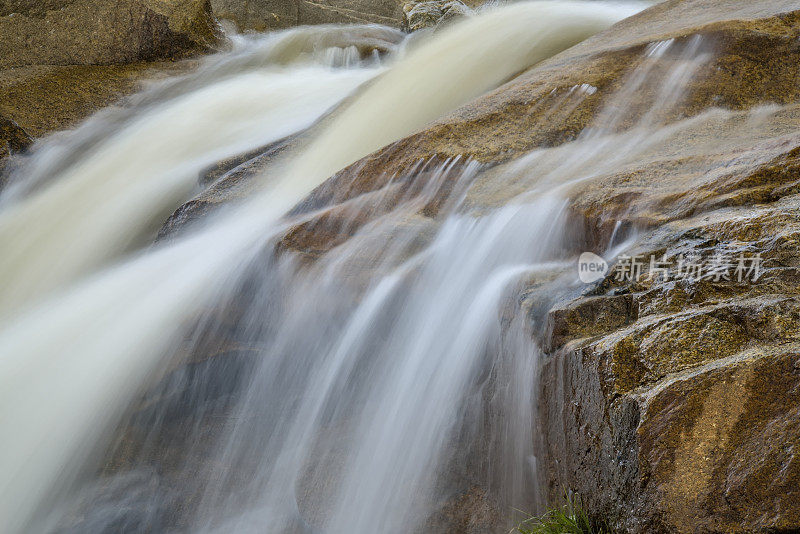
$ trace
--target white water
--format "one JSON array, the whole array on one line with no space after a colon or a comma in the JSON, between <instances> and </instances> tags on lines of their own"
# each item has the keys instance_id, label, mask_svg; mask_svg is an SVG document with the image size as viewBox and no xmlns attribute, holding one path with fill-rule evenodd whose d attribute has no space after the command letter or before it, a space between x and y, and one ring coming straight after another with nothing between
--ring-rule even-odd
<instances>
[{"instance_id":1,"label":"white water","mask_svg":"<svg viewBox=\"0 0 800 534\"><path fill-rule=\"evenodd\" d=\"M196 186L198 173L212 163L275 141L306 128L361 84L380 72L380 68L334 69L310 64L284 68L247 71L176 97L146 110L106 141L101 142L45 189L7 208L0 215L0 240L4 245L4 253L0 259L0 277L13 281L0 296L0 316L38 300L42 295L91 271L122 252L179 205Z\"/></svg>"},{"instance_id":2,"label":"white water","mask_svg":"<svg viewBox=\"0 0 800 534\"><path fill-rule=\"evenodd\" d=\"M507 79L511 75L630 14L630 8L612 8L599 3L535 2L498 9L443 31L402 58L346 107L308 149L300 152L263 195L204 232L100 271L101 266L113 261L155 217L188 193L198 170L220 157L274 140L305 127L376 71L369 67L322 73L317 67L292 68L264 87L265 73L228 74L223 93L205 86L147 111L64 172L0 214L0 236L13 253L4 256L5 308L42 301L7 321L0 334L0 418L4 447L0 462L0 520L8 532L21 531L44 517L43 509L75 480L75 476L187 323L206 302L229 289L236 277L234 270L252 248L280 230L275 221L333 172L388 142L409 133ZM528 262L547 255L548 247L504 245L501 251L479 230L470 237L469 222L454 223L457 234L444 240L424 271L429 282L404 312L385 359L390 364L373 387L385 384L354 434L353 454L344 468L343 487L328 519L330 532L356 532L393 531L417 509L416 497L431 491L429 477L448 435L446 425L458 408L457 393L471 379L478 355L498 328L479 311L498 306L506 288L532 267ZM277 532L298 519L281 487L265 496L262 485L274 470L290 473L285 483L299 476L283 451L308 447L302 441L263 459L270 464L252 476L251 509L231 519L240 528L274 523ZM453 247L477 248L475 265L446 286L442 304L452 295L456 299L426 320L427 300L453 268ZM232 512L218 497L225 489L209 485L204 498L214 506L196 519L195 528L212 528ZM193 108L215 98L230 104L215 128L191 115ZM398 427L417 440L403 446L385 425L397 417ZM414 470L395 474L385 455L405 454L403 465ZM477 284L487 276L492 281L476 298L464 293L465 284ZM315 81L327 79L325 90L300 91L316 68ZM441 400L443 405L417 428L414 416ZM437 339L434 330L417 338L417 329L436 327L456 336ZM311 417L317 417L323 397L307 396ZM238 104L243 94L257 97L246 113ZM534 208L534 217L552 213L551 206ZM162 139L186 141L165 151ZM190 119L179 125L169 119L171 113ZM406 399L417 398L426 406L406 405ZM291 114L274 102L292 102ZM414 385L415 378L428 373L430 380ZM290 423L290 435L304 431ZM416 338L416 348L401 345ZM495 232L504 228L501 215ZM467 350L474 358L461 360ZM360 503L370 497L368 510Z\"/></svg>"}]
</instances>

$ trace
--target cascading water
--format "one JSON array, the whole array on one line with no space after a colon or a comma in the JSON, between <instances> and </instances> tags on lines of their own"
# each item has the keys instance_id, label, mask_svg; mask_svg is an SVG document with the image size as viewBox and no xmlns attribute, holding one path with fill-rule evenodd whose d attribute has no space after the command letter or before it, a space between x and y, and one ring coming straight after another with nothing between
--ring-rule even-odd
<instances>
[{"instance_id":1,"label":"cascading water","mask_svg":"<svg viewBox=\"0 0 800 534\"><path fill-rule=\"evenodd\" d=\"M462 162L416 176L432 181L370 229L392 238L369 266L359 265L361 234L309 269L291 256L267 260L252 253L299 221L279 219L334 171L417 129L524 70L634 12L636 8L592 2L532 2L497 8L441 31L401 52L392 31L321 29L322 56L291 35L262 47L247 45L141 100L141 112L93 124L114 134L78 133L79 158L62 145L41 147L41 156L18 168L0 218L4 254L0 269L7 286L0 295L0 422L5 446L0 461L0 520L7 530L143 531L394 532L435 528L432 511L465 482L464 465L475 466L478 457L509 457L491 467L476 466L507 503L527 504L536 500L532 387L537 353L526 320L500 316L518 285L558 279L572 253L561 197L544 193L479 219L460 210L478 167ZM134 249L143 233L191 193L198 172L217 160L262 146L308 128L353 91L381 72L327 119L318 132L273 168L263 193L188 236L144 252ZM159 383L134 414L132 428L146 428L143 447L127 461L127 476L78 478L143 385ZM211 304L227 313L229 300L240 308L234 333L223 333L241 356L172 370L182 350L203 355L209 333L223 330L218 313L201 314ZM457 180L450 203L437 220L411 215L434 196L440 184ZM182 452L177 466L155 469L152 459L177 442ZM578 167L549 173L554 186L583 178ZM362 49L390 51L386 65ZM253 57L253 49L270 51L268 66ZM194 343L181 342L181 334L194 324ZM208 368L223 391L209 392ZM319 66L319 57L334 58L338 67ZM502 411L501 423L484 412ZM168 428L185 430L179 440Z\"/></svg>"},{"instance_id":2,"label":"cascading water","mask_svg":"<svg viewBox=\"0 0 800 534\"><path fill-rule=\"evenodd\" d=\"M0 236L5 252L0 262L0 276L15 280L0 297L0 315L36 301L40 296L91 271L122 252L167 215L196 187L197 173L217 161L273 142L305 129L364 82L380 72L378 64L359 64L349 69L333 69L310 59L283 66L274 61L274 48L296 41L295 31L274 42L272 38L250 53L267 57L264 65L243 63L238 49L202 68L191 78L199 82L184 91L158 88L153 96L145 95L141 113L132 112L113 135L83 149L83 157L60 171L58 179L0 212ZM102 122L85 126L89 130L108 126ZM16 174L27 174L25 166ZM44 146L43 153L54 149ZM239 43L243 49L250 43Z\"/></svg>"}]
</instances>

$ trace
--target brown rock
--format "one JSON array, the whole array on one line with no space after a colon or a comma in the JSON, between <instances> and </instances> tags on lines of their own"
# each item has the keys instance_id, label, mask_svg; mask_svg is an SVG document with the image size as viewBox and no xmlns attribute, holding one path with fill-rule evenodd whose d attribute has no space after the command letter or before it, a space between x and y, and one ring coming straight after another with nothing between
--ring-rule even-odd
<instances>
[{"instance_id":1,"label":"brown rock","mask_svg":"<svg viewBox=\"0 0 800 534\"><path fill-rule=\"evenodd\" d=\"M33 65L95 65L116 64L176 57L192 53L211 50L218 44L220 35L207 0L128 0L121 2L106 0L95 2L68 0L63 2L50 1L44 4L31 1L18 1L6 4L0 13L0 27L0 68L19 67Z\"/></svg>"},{"instance_id":2,"label":"brown rock","mask_svg":"<svg viewBox=\"0 0 800 534\"><path fill-rule=\"evenodd\" d=\"M309 25L335 23L376 23L399 28L402 24L403 16L401 6L394 0L298 0L298 23L302 25Z\"/></svg>"},{"instance_id":3,"label":"brown rock","mask_svg":"<svg viewBox=\"0 0 800 534\"><path fill-rule=\"evenodd\" d=\"M798 441L797 385L796 344L800 339L800 276L798 272L797 237L800 233L800 195L791 195L760 206L724 207L667 223L642 237L632 254L673 258L681 254L705 259L720 251L761 253L763 270L757 280L684 280L643 277L638 283L617 281L612 274L591 293L610 294L621 290L636 302L638 317L631 325L598 321L598 328L586 330L588 312L608 297L586 296L552 311L550 338L567 345L546 363L542 377L541 423L546 442L544 481L551 499L557 499L566 488L587 496L586 506L594 513L616 520L617 526L631 532L747 532L797 529L798 472L792 452ZM747 183L752 174L739 174L737 183ZM759 177L775 175L756 172Z\"/></svg>"},{"instance_id":4,"label":"brown rock","mask_svg":"<svg viewBox=\"0 0 800 534\"><path fill-rule=\"evenodd\" d=\"M377 23L398 28L402 25L403 16L399 2L392 0L212 0L213 11L218 18L233 21L240 31L263 31L281 29L301 25L310 25L344 23Z\"/></svg>"},{"instance_id":5,"label":"brown rock","mask_svg":"<svg viewBox=\"0 0 800 534\"><path fill-rule=\"evenodd\" d=\"M588 337L630 324L637 317L637 303L629 293L623 295L590 297L554 306L548 313L548 323L546 327L548 334L544 350L549 351L562 346L571 339L576 338Z\"/></svg>"},{"instance_id":6,"label":"brown rock","mask_svg":"<svg viewBox=\"0 0 800 534\"><path fill-rule=\"evenodd\" d=\"M212 0L211 3L214 14L220 19L230 20L236 25L239 31L253 30L258 32L290 27L298 25L298 1L292 0Z\"/></svg>"},{"instance_id":7,"label":"brown rock","mask_svg":"<svg viewBox=\"0 0 800 534\"><path fill-rule=\"evenodd\" d=\"M797 372L797 346L756 347L681 373L672 374L652 387L614 398L603 390L596 354L580 350L566 351L546 365L543 375L543 391L552 400L541 407L548 455L545 482L554 494L565 486L581 493L589 510L616 520L617 526L631 532L748 532L797 529L800 519L797 514L799 471L795 450L800 442L800 415L796 407L800 386L800 376Z\"/></svg>"},{"instance_id":8,"label":"brown rock","mask_svg":"<svg viewBox=\"0 0 800 534\"><path fill-rule=\"evenodd\" d=\"M39 137L53 131L72 127L96 110L114 103L122 96L138 90L142 79L156 78L171 74L186 72L196 66L192 61L174 63L168 62L143 62L121 65L31 66L0 70L0 112L13 119L33 137Z\"/></svg>"},{"instance_id":9,"label":"brown rock","mask_svg":"<svg viewBox=\"0 0 800 534\"><path fill-rule=\"evenodd\" d=\"M800 460L795 451L800 443L800 375L795 367L800 360L795 348L770 347L751 351L665 382L642 397L642 421L638 430L641 462L647 477L647 490L652 491L665 523L680 532L712 531L731 532L796 529L800 519Z\"/></svg>"}]
</instances>

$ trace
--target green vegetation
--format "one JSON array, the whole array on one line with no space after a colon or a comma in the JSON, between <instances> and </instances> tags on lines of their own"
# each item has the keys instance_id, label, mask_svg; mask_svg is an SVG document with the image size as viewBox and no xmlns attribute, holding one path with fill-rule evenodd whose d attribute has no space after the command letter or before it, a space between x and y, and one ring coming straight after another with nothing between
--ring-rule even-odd
<instances>
[{"instance_id":1,"label":"green vegetation","mask_svg":"<svg viewBox=\"0 0 800 534\"><path fill-rule=\"evenodd\" d=\"M613 530L604 523L591 520L583 508L580 498L566 495L564 504L560 507L552 509L543 515L529 518L518 525L515 531L518 534L614 534Z\"/></svg>"}]
</instances>

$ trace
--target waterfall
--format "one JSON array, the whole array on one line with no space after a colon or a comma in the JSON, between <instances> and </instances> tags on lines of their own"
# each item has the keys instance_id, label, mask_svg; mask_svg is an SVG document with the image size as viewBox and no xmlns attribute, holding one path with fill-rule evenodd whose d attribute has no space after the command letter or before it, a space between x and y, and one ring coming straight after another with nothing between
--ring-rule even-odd
<instances>
[{"instance_id":1,"label":"waterfall","mask_svg":"<svg viewBox=\"0 0 800 534\"><path fill-rule=\"evenodd\" d=\"M0 212L1 272L5 285L0 297L0 421L4 445L0 461L0 521L7 532L67 528L78 505L76 531L186 529L204 531L266 531L392 532L423 527L431 504L451 489L440 473L455 436L480 433L481 395L517 400L503 431L518 438L509 446L528 463L519 473L490 475L503 487L525 487L534 477L530 432L533 398L493 386L500 379L534 380L535 347L523 342L530 326L518 320L510 333L501 327L500 307L526 277L563 268L566 261L562 197L549 195L479 218L456 211L478 168L471 164L418 174L457 182L449 218L421 250L428 221L387 217L380 228L394 243L375 263L388 275L365 274L367 289L344 288L341 277L358 256L346 249L306 272L290 257L265 261L262 252L296 222L282 217L331 174L386 144L415 131L524 70L636 11L634 7L593 2L539 1L494 8L403 47L391 31L320 28L297 30L256 43L243 39L229 55L214 59L184 79L152 89L129 111L88 122L74 140L46 142L17 168ZM148 384L167 397L176 386L193 392L199 385L171 369L189 339L201 339L197 329L220 329L208 307L218 308L243 291L253 292L236 328L254 355L237 369L226 422L212 440L201 436L204 406L199 404L184 445L190 450L213 447L216 460L198 470L184 465L181 495L159 477L151 478L144 458L135 459L130 475L100 480L108 501L97 495L90 471L126 409L135 410L157 436L168 427L169 406L142 413L133 402ZM198 173L212 163L310 129L312 133L272 169L252 198L177 241L142 247L164 216L192 194ZM498 347L506 347L509 361L486 361ZM267 269L253 289L242 289L258 270ZM363 48L388 52L387 58L363 53ZM163 506L184 510L177 518ZM506 367L517 360L525 372ZM126 499L114 498L118 486Z\"/></svg>"},{"instance_id":2,"label":"waterfall","mask_svg":"<svg viewBox=\"0 0 800 534\"><path fill-rule=\"evenodd\" d=\"M196 186L198 172L215 162L276 141L308 127L324 113L381 70L372 65L346 69L334 69L311 62L287 66L272 65L259 69L239 66L238 74L220 77L221 65L209 64L205 84L145 107L140 114L133 114L108 137L85 149L83 157L62 171L56 180L0 212L0 236L5 252L0 262L0 275L15 282L0 297L0 315L36 301L47 292L71 282L125 251L129 246L160 221L184 201ZM237 50L226 58L229 64L238 61ZM101 122L96 128L108 126Z\"/></svg>"}]
</instances>

